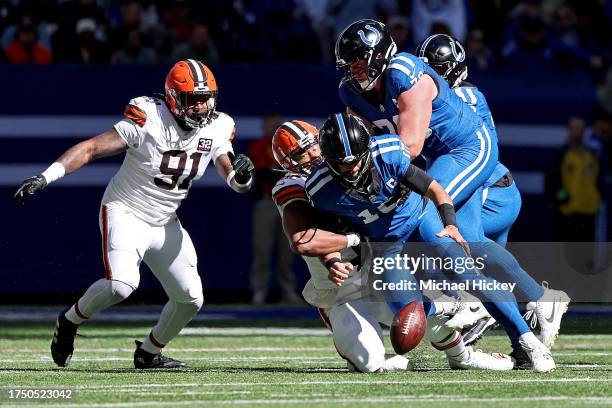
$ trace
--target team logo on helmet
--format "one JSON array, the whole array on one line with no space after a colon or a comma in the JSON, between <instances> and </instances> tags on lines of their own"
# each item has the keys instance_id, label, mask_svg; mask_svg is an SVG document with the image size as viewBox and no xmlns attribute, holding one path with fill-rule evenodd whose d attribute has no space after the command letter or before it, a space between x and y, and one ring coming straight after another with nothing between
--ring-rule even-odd
<instances>
[{"instance_id":1,"label":"team logo on helmet","mask_svg":"<svg viewBox=\"0 0 612 408\"><path fill-rule=\"evenodd\" d=\"M380 42L381 38L381 33L375 28L368 24L364 28L373 33L374 33L375 37L372 39L368 38L363 30L358 30L358 34L360 38L363 43L370 47L374 47L375 46Z\"/></svg>"}]
</instances>

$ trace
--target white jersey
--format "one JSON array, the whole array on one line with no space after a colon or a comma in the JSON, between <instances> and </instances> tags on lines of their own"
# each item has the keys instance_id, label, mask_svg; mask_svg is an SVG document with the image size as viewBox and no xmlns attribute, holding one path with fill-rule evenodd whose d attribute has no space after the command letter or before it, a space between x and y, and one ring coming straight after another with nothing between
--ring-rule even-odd
<instances>
[{"instance_id":1,"label":"white jersey","mask_svg":"<svg viewBox=\"0 0 612 408\"><path fill-rule=\"evenodd\" d=\"M360 297L359 289L355 289L355 287L349 283L359 279L357 271L349 275L349 279L343 285L341 290L333 283L328 278L328 271L320 261L318 257L314 257L302 256L307 265L311 278L306 284L302 292L303 296L309 304L319 308L328 308L340 302L347 297ZM303 201L310 204L305 188L306 178L300 175L294 174L288 174L276 183L272 191L272 197L280 213L281 217L283 217L284 208L290 203L296 201ZM355 252L351 249L346 249L341 252L343 258L350 258L355 256Z\"/></svg>"},{"instance_id":2,"label":"white jersey","mask_svg":"<svg viewBox=\"0 0 612 408\"><path fill-rule=\"evenodd\" d=\"M231 142L235 131L234 120L228 115L218 112L218 116L204 127L186 131L180 127L164 101L148 97L139 97L131 100L126 108L123 119L113 126L128 145L126 156L120 169L107 186L102 203L121 202L133 210L136 216L153 225L164 225L171 219L181 202L187 195L192 182L201 177L211 160L215 161L221 155L233 151Z\"/></svg>"}]
</instances>

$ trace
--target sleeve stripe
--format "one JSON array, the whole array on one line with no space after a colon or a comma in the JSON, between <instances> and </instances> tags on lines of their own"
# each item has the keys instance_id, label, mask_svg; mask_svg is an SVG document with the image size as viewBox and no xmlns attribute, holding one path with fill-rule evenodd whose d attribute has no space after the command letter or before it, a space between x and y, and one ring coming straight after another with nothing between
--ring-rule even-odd
<instances>
[{"instance_id":1,"label":"sleeve stripe","mask_svg":"<svg viewBox=\"0 0 612 408\"><path fill-rule=\"evenodd\" d=\"M305 194L304 188L301 186L295 185L291 185L280 189L272 194L276 198L281 198L283 195L290 194L298 192L304 192Z\"/></svg>"},{"instance_id":2,"label":"sleeve stripe","mask_svg":"<svg viewBox=\"0 0 612 408\"><path fill-rule=\"evenodd\" d=\"M305 193L297 193L290 195L286 195L280 198L276 198L275 201L278 206L281 206L286 204L290 201L297 199L308 201L308 199Z\"/></svg>"},{"instance_id":3,"label":"sleeve stripe","mask_svg":"<svg viewBox=\"0 0 612 408\"><path fill-rule=\"evenodd\" d=\"M414 76L412 72L410 72L408 68L403 65L395 63L396 64L393 63L389 65L390 70L391 69L397 69L399 70L408 76L412 78Z\"/></svg>"},{"instance_id":4,"label":"sleeve stripe","mask_svg":"<svg viewBox=\"0 0 612 408\"><path fill-rule=\"evenodd\" d=\"M124 116L132 121L138 125L138 126L143 127L147 119L146 113L141 109L129 103L124 112Z\"/></svg>"}]
</instances>

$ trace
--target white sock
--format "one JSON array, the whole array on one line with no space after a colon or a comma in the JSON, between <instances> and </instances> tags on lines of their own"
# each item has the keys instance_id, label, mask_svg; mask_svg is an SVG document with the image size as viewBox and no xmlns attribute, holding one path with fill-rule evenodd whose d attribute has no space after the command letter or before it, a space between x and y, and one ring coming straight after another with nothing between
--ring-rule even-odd
<instances>
[{"instance_id":1,"label":"white sock","mask_svg":"<svg viewBox=\"0 0 612 408\"><path fill-rule=\"evenodd\" d=\"M99 312L107 308L124 300L133 292L134 288L122 282L115 280L100 279L92 284L78 301L67 311L65 315L68 320L76 324L80 324L84 321L90 318Z\"/></svg>"},{"instance_id":2,"label":"white sock","mask_svg":"<svg viewBox=\"0 0 612 408\"><path fill-rule=\"evenodd\" d=\"M203 302L203 298L199 298L192 303L179 303L171 300L167 302L162 311L158 322L153 328L148 336L143 342L142 349L150 353L156 354L160 352L163 347L170 341L179 334L179 333L191 320L197 313L201 307Z\"/></svg>"},{"instance_id":3,"label":"white sock","mask_svg":"<svg viewBox=\"0 0 612 408\"><path fill-rule=\"evenodd\" d=\"M427 322L426 337L431 343L433 347L445 353L448 358L455 361L464 362L469 360L470 354L463 342L461 335L457 332L446 327L444 323L448 320L445 316L438 315L428 317Z\"/></svg>"},{"instance_id":4,"label":"white sock","mask_svg":"<svg viewBox=\"0 0 612 408\"><path fill-rule=\"evenodd\" d=\"M530 331L523 334L519 337L519 341L522 343L529 344L536 342L540 343L539 342L539 341L532 331Z\"/></svg>"}]
</instances>

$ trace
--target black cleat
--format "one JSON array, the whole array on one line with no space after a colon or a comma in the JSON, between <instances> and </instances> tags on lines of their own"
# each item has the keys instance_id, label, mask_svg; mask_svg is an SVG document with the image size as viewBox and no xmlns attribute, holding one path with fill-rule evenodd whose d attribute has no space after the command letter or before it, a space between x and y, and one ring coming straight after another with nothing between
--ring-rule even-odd
<instances>
[{"instance_id":1,"label":"black cleat","mask_svg":"<svg viewBox=\"0 0 612 408\"><path fill-rule=\"evenodd\" d=\"M513 349L513 350L509 355L515 360L515 364L514 369L517 370L530 370L533 368L533 364L527 353L525 352L523 348L519 346L519 347Z\"/></svg>"},{"instance_id":2,"label":"black cleat","mask_svg":"<svg viewBox=\"0 0 612 408\"><path fill-rule=\"evenodd\" d=\"M51 345L51 353L53 360L58 366L63 367L68 366L71 360L74 349L74 340L79 326L71 322L65 317L65 312L69 309L66 309L58 315L56 327Z\"/></svg>"},{"instance_id":3,"label":"black cleat","mask_svg":"<svg viewBox=\"0 0 612 408\"><path fill-rule=\"evenodd\" d=\"M164 356L161 353L153 354L146 351L141 348L142 342L136 340L135 342L137 347L134 354L134 366L138 369L164 369L183 368L187 368L187 364L178 360Z\"/></svg>"},{"instance_id":4,"label":"black cleat","mask_svg":"<svg viewBox=\"0 0 612 408\"><path fill-rule=\"evenodd\" d=\"M465 346L474 346L488 331L492 330L497 327L497 323L495 319L491 317L486 317L481 319L480 319L472 326L467 328L462 331L462 335Z\"/></svg>"}]
</instances>

